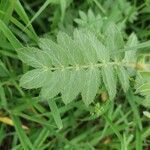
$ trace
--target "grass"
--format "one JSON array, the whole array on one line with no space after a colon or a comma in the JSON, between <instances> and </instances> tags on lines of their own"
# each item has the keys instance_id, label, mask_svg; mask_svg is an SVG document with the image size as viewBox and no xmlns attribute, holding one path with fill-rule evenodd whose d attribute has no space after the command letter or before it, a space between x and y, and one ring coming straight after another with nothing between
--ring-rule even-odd
<instances>
[{"instance_id":1,"label":"grass","mask_svg":"<svg viewBox=\"0 0 150 150\"><path fill-rule=\"evenodd\" d=\"M110 0L105 1L101 0L74 1L70 0L36 0L1 0L0 3L0 84L0 149L9 150L31 150L57 150L61 149L68 150L91 150L100 149L105 150L109 149L126 150L148 150L150 146L150 126L149 118L143 114L143 110L148 112L150 107L142 104L144 97L134 93L135 89L131 85L131 89L124 95L118 86L118 94L114 101L104 101L100 93L96 98L96 102L88 107L84 105L79 95L77 100L65 105L61 100L60 95L48 101L43 101L39 96L39 89L35 90L26 90L20 87L19 82L21 75L30 70L30 67L20 61L17 54L16 49L26 46L38 46L38 37L49 37L54 40L59 30L72 34L72 29L80 26L75 23L74 19L79 17L78 15L80 10L87 12L90 7L93 10L95 14L100 14L106 18L115 21L118 25L123 24L123 34L125 38L132 32L136 33L138 38L141 42L136 48L140 49L139 54L143 56L147 58L147 67L150 61L149 57L150 37L150 28L149 24L150 20L150 4L149 0L139 1L141 0L131 0L129 5L126 0L115 0L115 4ZM120 2L121 12L118 13L115 7ZM120 49L119 52L122 52L128 49ZM135 79L131 80L131 84L134 84ZM118 18L118 14L122 14ZM132 8L129 10L126 8ZM103 91L98 92L102 93Z\"/></svg>"}]
</instances>

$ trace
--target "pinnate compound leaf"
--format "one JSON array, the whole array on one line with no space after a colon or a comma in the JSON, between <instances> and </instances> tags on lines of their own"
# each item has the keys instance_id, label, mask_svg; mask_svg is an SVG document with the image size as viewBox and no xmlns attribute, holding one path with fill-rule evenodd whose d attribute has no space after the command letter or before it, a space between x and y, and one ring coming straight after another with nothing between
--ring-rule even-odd
<instances>
[{"instance_id":1,"label":"pinnate compound leaf","mask_svg":"<svg viewBox=\"0 0 150 150\"><path fill-rule=\"evenodd\" d=\"M106 37L105 42L99 40L95 34L90 31L84 30L75 30L72 38L68 35L66 33L60 32L57 37L57 43L49 39L41 38L39 40L39 46L42 50L35 48L24 48L18 50L18 55L22 61L33 67L38 69L30 71L23 75L20 81L20 85L25 88L31 89L32 88L37 88L41 87L41 94L42 99L50 99L60 94L64 103L67 104L75 99L80 93L84 102L87 106L93 102L98 90L104 82L110 100L114 99L116 95L116 91L117 75L122 87L125 92L129 89L129 82L127 70L126 70L124 65L120 65L123 64L115 61L121 59L120 55L111 57L112 51L116 51L123 46L124 43L120 33L116 26L112 24L107 31L109 31ZM110 32L111 27L115 30ZM112 39L110 38L112 33ZM117 70L116 72L115 67Z\"/></svg>"}]
</instances>

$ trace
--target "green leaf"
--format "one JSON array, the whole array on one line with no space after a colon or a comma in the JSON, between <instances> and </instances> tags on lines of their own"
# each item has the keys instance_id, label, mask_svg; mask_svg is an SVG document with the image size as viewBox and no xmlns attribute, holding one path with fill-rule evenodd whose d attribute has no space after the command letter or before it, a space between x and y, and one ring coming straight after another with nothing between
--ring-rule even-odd
<instances>
[{"instance_id":1,"label":"green leaf","mask_svg":"<svg viewBox=\"0 0 150 150\"><path fill-rule=\"evenodd\" d=\"M83 56L81 52L79 47L78 46L73 40L70 36L65 33L61 32L59 32L57 36L57 40L58 44L61 44L59 45L63 47L62 48L66 50L66 55L68 56L69 60L68 59L69 64L74 65L83 64Z\"/></svg>"},{"instance_id":2,"label":"green leaf","mask_svg":"<svg viewBox=\"0 0 150 150\"><path fill-rule=\"evenodd\" d=\"M116 81L114 73L114 70L112 66L104 66L106 67L102 67L102 75L104 83L109 95L110 99L114 99L116 94Z\"/></svg>"},{"instance_id":3,"label":"green leaf","mask_svg":"<svg viewBox=\"0 0 150 150\"><path fill-rule=\"evenodd\" d=\"M42 51L36 48L30 47L29 48L25 48L17 49L18 55L21 60L25 63L33 67L38 68L44 68L51 67L52 64L51 59L50 53L49 55L46 51Z\"/></svg>"},{"instance_id":4,"label":"green leaf","mask_svg":"<svg viewBox=\"0 0 150 150\"><path fill-rule=\"evenodd\" d=\"M89 68L85 73L84 86L83 84L82 94L82 98L84 102L87 106L92 102L96 95L100 85L100 73L99 69L91 68Z\"/></svg>"},{"instance_id":5,"label":"green leaf","mask_svg":"<svg viewBox=\"0 0 150 150\"><path fill-rule=\"evenodd\" d=\"M38 136L35 140L33 145L34 147L34 149L40 149L41 147L41 146L49 136L50 134L50 130L49 132L47 128L42 128L42 129Z\"/></svg>"},{"instance_id":6,"label":"green leaf","mask_svg":"<svg viewBox=\"0 0 150 150\"><path fill-rule=\"evenodd\" d=\"M117 74L122 87L124 91L124 93L125 91L126 93L129 88L129 76L127 72L124 67L120 66L121 67L117 67L116 71L117 69Z\"/></svg>"},{"instance_id":7,"label":"green leaf","mask_svg":"<svg viewBox=\"0 0 150 150\"><path fill-rule=\"evenodd\" d=\"M63 48L59 45L52 41L53 40L47 39L42 38L40 39L39 40L39 45L41 49L42 49L50 55L52 60L52 64L56 66L62 67L68 65L68 58L65 53Z\"/></svg>"},{"instance_id":8,"label":"green leaf","mask_svg":"<svg viewBox=\"0 0 150 150\"><path fill-rule=\"evenodd\" d=\"M41 97L46 98L44 99L49 99L54 97L55 96L60 93L61 87L60 88L61 82L60 84L61 80L63 80L61 77L61 71L56 71L54 72L53 72L51 76L47 81L47 82L43 87L41 91Z\"/></svg>"},{"instance_id":9,"label":"green leaf","mask_svg":"<svg viewBox=\"0 0 150 150\"><path fill-rule=\"evenodd\" d=\"M90 43L92 48L91 50L95 51L97 56L97 61L104 62L109 62L110 58L109 50L108 50L102 42L97 39L97 38L92 32L86 31L86 35L88 39L88 43Z\"/></svg>"},{"instance_id":10,"label":"green leaf","mask_svg":"<svg viewBox=\"0 0 150 150\"><path fill-rule=\"evenodd\" d=\"M0 20L0 29L10 42L12 46L16 49L18 48L22 48L23 47L21 43L14 35L2 20Z\"/></svg>"},{"instance_id":11,"label":"green leaf","mask_svg":"<svg viewBox=\"0 0 150 150\"><path fill-rule=\"evenodd\" d=\"M7 108L7 100L6 96L5 91L2 85L1 84L1 80L0 82L0 109L2 107Z\"/></svg>"},{"instance_id":12,"label":"green leaf","mask_svg":"<svg viewBox=\"0 0 150 150\"><path fill-rule=\"evenodd\" d=\"M136 55L137 51L136 49L134 50L126 51L125 54L124 61L128 62L132 62L132 63L136 62L136 60L137 56L136 58L137 53ZM131 48L137 45L138 43L138 41L136 36L133 32L129 37L127 42L125 48L130 48L131 46Z\"/></svg>"},{"instance_id":13,"label":"green leaf","mask_svg":"<svg viewBox=\"0 0 150 150\"><path fill-rule=\"evenodd\" d=\"M126 97L128 101L131 106L132 110L134 114L136 126L137 125L141 131L142 128L142 125L140 115L137 107L135 101L136 97L131 90L129 90L126 95Z\"/></svg>"},{"instance_id":14,"label":"green leaf","mask_svg":"<svg viewBox=\"0 0 150 150\"><path fill-rule=\"evenodd\" d=\"M0 77L7 77L9 74L9 72L6 67L4 63L0 60Z\"/></svg>"},{"instance_id":15,"label":"green leaf","mask_svg":"<svg viewBox=\"0 0 150 150\"><path fill-rule=\"evenodd\" d=\"M147 96L145 95L150 95L150 82L148 82L141 85L141 86L137 88L137 92L140 91L138 92L142 93L142 95Z\"/></svg>"},{"instance_id":16,"label":"green leaf","mask_svg":"<svg viewBox=\"0 0 150 150\"><path fill-rule=\"evenodd\" d=\"M78 25L80 28L87 29L91 31L97 35L99 35L102 29L103 23L103 19L100 14L96 15L94 13L90 8L87 13L88 14L83 13L85 12L79 11L79 14L80 18L75 18L74 20Z\"/></svg>"},{"instance_id":17,"label":"green leaf","mask_svg":"<svg viewBox=\"0 0 150 150\"><path fill-rule=\"evenodd\" d=\"M87 16L86 15L83 11L79 11L79 14L82 20L87 21Z\"/></svg>"},{"instance_id":18,"label":"green leaf","mask_svg":"<svg viewBox=\"0 0 150 150\"><path fill-rule=\"evenodd\" d=\"M51 76L51 72L43 69L35 69L31 71L29 71L25 74L23 75L20 81L20 86L21 86L28 89L37 88L41 87L49 80Z\"/></svg>"},{"instance_id":19,"label":"green leaf","mask_svg":"<svg viewBox=\"0 0 150 150\"><path fill-rule=\"evenodd\" d=\"M18 117L14 116L12 116L13 124L14 122L15 128L17 133L22 146L24 150L33 149L33 145L31 143L29 139L25 133L25 132L22 128L21 122L20 121Z\"/></svg>"},{"instance_id":20,"label":"green leaf","mask_svg":"<svg viewBox=\"0 0 150 150\"><path fill-rule=\"evenodd\" d=\"M114 99L116 94L116 84L117 80L116 75L119 79L125 92L128 90L129 84L129 80L128 75L125 69L125 64L121 62L117 62L110 59L110 51L106 45L96 37L94 33L86 30L79 30L75 29L73 39L65 33L59 31L57 38L57 42L53 42L52 40L43 38L39 39L39 46L42 50L35 48L26 48L18 49L18 54L21 60L26 63L38 69L31 71L27 73L21 78L20 82L23 87L28 88L37 88L41 87L41 98L47 100L52 98L60 94L64 103L67 104L76 99L76 98L80 93L83 100L86 105L89 105L94 99L100 86L101 82L101 75L110 99ZM115 29L117 33L113 33L114 39L112 40L116 40L119 33L118 29ZM114 43L115 46L119 48L119 44ZM117 67L117 72L113 69Z\"/></svg>"},{"instance_id":21,"label":"green leaf","mask_svg":"<svg viewBox=\"0 0 150 150\"><path fill-rule=\"evenodd\" d=\"M146 107L150 107L150 72L143 71L143 72L138 73L136 79L136 84L135 89L136 87L136 93L140 93L141 95L145 97L142 101L142 105L144 105Z\"/></svg>"},{"instance_id":22,"label":"green leaf","mask_svg":"<svg viewBox=\"0 0 150 150\"><path fill-rule=\"evenodd\" d=\"M122 53L117 53L118 50L122 48L123 48L124 44L123 38L121 33L118 28L115 24L111 22L111 24L110 22L106 28L105 34L106 38L105 42L107 47L108 47L108 48L110 52L111 53L112 53L116 52L117 54L112 55L112 58L115 59L119 60L122 59L123 55L122 57Z\"/></svg>"},{"instance_id":23,"label":"green leaf","mask_svg":"<svg viewBox=\"0 0 150 150\"><path fill-rule=\"evenodd\" d=\"M61 129L63 128L63 126L60 114L59 109L57 106L55 101L53 100L49 100L48 103L50 107L52 113L52 117L53 116L55 121L58 128Z\"/></svg>"},{"instance_id":24,"label":"green leaf","mask_svg":"<svg viewBox=\"0 0 150 150\"><path fill-rule=\"evenodd\" d=\"M62 99L65 104L67 104L76 98L81 91L82 91L83 85L83 81L85 80L84 77L84 71L82 70L76 70L74 71L70 71L67 73L71 75L68 76L68 79L66 83L65 84L61 84L63 85L62 88Z\"/></svg>"},{"instance_id":25,"label":"green leaf","mask_svg":"<svg viewBox=\"0 0 150 150\"><path fill-rule=\"evenodd\" d=\"M36 37L37 39L37 36L32 26L29 22L29 19L22 5L19 0L16 1L15 10L16 12L22 20L27 26L28 22L30 24L29 28ZM23 29L24 31L24 28Z\"/></svg>"},{"instance_id":26,"label":"green leaf","mask_svg":"<svg viewBox=\"0 0 150 150\"><path fill-rule=\"evenodd\" d=\"M92 45L90 44L88 34L85 34L84 31L75 30L74 33L74 38L76 42L80 45L81 53L82 55L83 53L84 58L84 62L88 63L92 63L92 62L96 63L97 61L96 51L94 51Z\"/></svg>"}]
</instances>

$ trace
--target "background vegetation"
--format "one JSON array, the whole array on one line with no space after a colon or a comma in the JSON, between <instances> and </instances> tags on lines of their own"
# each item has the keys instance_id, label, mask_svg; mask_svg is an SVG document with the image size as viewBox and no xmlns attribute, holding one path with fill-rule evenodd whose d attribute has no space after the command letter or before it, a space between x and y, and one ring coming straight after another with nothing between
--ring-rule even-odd
<instances>
[{"instance_id":1,"label":"background vegetation","mask_svg":"<svg viewBox=\"0 0 150 150\"><path fill-rule=\"evenodd\" d=\"M116 150L135 150L149 149L150 145L150 121L149 123L150 115L149 111L150 105L150 55L150 4L150 0L60 0L0 0L0 149L5 150L31 150L89 150L100 149L105 150L109 149ZM49 100L44 100L39 97L40 89L32 89L28 90L21 87L19 81L22 75L32 69L28 65L22 62L18 56L18 49L23 46L28 47L38 47L39 38L44 37L56 41L56 37L60 30L72 36L74 28L85 29L93 33L98 39L102 39L100 32L104 31L108 22L113 22L121 32L123 38L126 43L130 37L131 47L133 51L137 51L137 60L134 65L136 73L130 70L133 74L128 78L130 83L129 88L125 93L120 85L117 86L117 94L113 101L109 99L109 94L103 84L97 95L93 103L87 107L83 102L80 95L73 101L66 105L62 102L60 94ZM140 44L134 45L135 41ZM134 55L129 53L128 57Z\"/></svg>"}]
</instances>

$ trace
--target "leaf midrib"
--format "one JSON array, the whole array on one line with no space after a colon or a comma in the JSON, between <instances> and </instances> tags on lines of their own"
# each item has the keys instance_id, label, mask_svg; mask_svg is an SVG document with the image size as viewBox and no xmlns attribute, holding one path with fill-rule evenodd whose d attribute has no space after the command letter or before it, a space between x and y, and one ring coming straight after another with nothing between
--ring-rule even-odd
<instances>
[{"instance_id":1,"label":"leaf midrib","mask_svg":"<svg viewBox=\"0 0 150 150\"><path fill-rule=\"evenodd\" d=\"M68 70L78 70L92 68L90 69L94 68L92 69L97 68L111 66L115 66L115 65L119 66L130 67L135 68L137 65L137 63L122 62L108 62L106 63L99 63L93 64L93 63L86 65L78 65L78 64L74 66L65 66L61 65L60 67L49 67L45 66L44 68L47 70L55 71L56 70L63 70L61 71Z\"/></svg>"}]
</instances>

